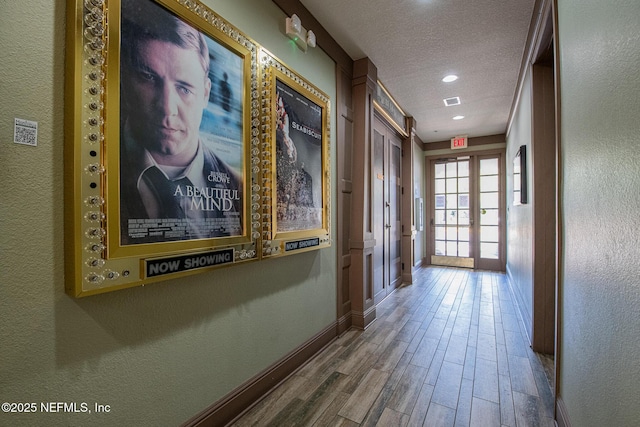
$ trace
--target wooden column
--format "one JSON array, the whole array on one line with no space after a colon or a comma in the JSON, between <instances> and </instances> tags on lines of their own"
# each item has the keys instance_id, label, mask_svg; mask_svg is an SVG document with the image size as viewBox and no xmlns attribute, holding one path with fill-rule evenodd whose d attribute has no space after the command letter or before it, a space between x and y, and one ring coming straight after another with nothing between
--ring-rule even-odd
<instances>
[{"instance_id":1,"label":"wooden column","mask_svg":"<svg viewBox=\"0 0 640 427\"><path fill-rule=\"evenodd\" d=\"M531 158L532 171L530 175L533 180L532 188L533 230L533 282L532 347L534 351L554 355L555 341L555 290L556 268L556 162L554 71L552 65L534 64L532 68L533 92L533 112Z\"/></svg>"},{"instance_id":2,"label":"wooden column","mask_svg":"<svg viewBox=\"0 0 640 427\"><path fill-rule=\"evenodd\" d=\"M342 334L352 326L352 316L350 279L351 269L351 254L350 243L353 194L353 127L354 123L352 101L352 66L347 70L340 66L336 66L336 80L337 88L336 107L337 111L336 136L337 143L336 152L337 176L336 182L338 191L337 198L337 229L336 240L338 269L337 274L337 302L338 334Z\"/></svg>"},{"instance_id":3,"label":"wooden column","mask_svg":"<svg viewBox=\"0 0 640 427\"><path fill-rule=\"evenodd\" d=\"M372 187L371 165L372 160L373 120L374 109L373 98L377 80L377 68L367 57L354 62L352 86L353 102L353 155L351 221L349 246L351 255L350 286L352 321L353 326L363 329L376 319L376 313L373 298L373 251L375 244L373 232Z\"/></svg>"},{"instance_id":4,"label":"wooden column","mask_svg":"<svg viewBox=\"0 0 640 427\"><path fill-rule=\"evenodd\" d=\"M402 142L402 250L401 260L402 266L402 280L404 284L409 284L413 283L414 260L415 255L414 242L417 234L416 230L414 180L414 162L413 147L414 143L416 122L413 117L406 118L406 128L408 135Z\"/></svg>"}]
</instances>

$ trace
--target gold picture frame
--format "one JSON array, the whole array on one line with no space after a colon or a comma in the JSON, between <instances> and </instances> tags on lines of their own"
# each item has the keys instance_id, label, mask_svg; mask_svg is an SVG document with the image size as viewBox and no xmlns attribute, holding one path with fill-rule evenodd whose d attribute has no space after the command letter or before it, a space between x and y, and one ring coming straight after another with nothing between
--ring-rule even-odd
<instances>
[{"instance_id":1,"label":"gold picture frame","mask_svg":"<svg viewBox=\"0 0 640 427\"><path fill-rule=\"evenodd\" d=\"M330 129L329 125L330 101L328 96L274 57L263 48L260 53L262 100L263 159L262 163L263 211L262 257L269 257L287 255L324 248L331 245L330 230L330 160L329 155Z\"/></svg>"},{"instance_id":2,"label":"gold picture frame","mask_svg":"<svg viewBox=\"0 0 640 427\"><path fill-rule=\"evenodd\" d=\"M197 0L67 0L67 53L65 123L65 265L67 292L75 298L177 277L261 258L262 212L260 114L261 93L258 89L258 45ZM165 90L167 99L195 96L202 116L190 140L197 147L188 157L202 159L188 166L166 159L185 141L186 125L164 119L160 130L149 130L154 112L142 111L151 105L160 110L162 102L143 98L149 93L158 94ZM173 199L181 199L184 218L166 208L159 189L164 187L145 174L152 169L172 178L202 170L201 176L172 186ZM166 29L166 24L151 28L152 23L168 19L183 30L201 49L177 49L175 41L147 38L149 33ZM155 63L150 53L160 45L168 50L164 54L183 67L182 73L203 74L205 83L193 84L186 78ZM232 102L222 84L228 79L235 92ZM130 11L133 4L146 10ZM201 62L191 61L198 54ZM131 54L134 43L138 50ZM135 172L131 180L126 174Z\"/></svg>"}]
</instances>

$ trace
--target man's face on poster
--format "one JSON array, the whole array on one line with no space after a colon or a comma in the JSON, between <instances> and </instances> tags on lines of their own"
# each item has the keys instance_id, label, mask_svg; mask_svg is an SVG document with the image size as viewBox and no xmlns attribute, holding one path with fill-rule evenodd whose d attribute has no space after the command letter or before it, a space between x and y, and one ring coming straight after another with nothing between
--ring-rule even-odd
<instances>
[{"instance_id":1,"label":"man's face on poster","mask_svg":"<svg viewBox=\"0 0 640 427\"><path fill-rule=\"evenodd\" d=\"M127 83L129 93L123 94L127 99L129 123L137 141L153 154L157 153L164 157L171 156L188 158L195 155L203 111L208 101L211 83L202 65L199 53L192 49L187 49L166 41L154 40L138 42L136 63L133 67L132 73Z\"/></svg>"}]
</instances>

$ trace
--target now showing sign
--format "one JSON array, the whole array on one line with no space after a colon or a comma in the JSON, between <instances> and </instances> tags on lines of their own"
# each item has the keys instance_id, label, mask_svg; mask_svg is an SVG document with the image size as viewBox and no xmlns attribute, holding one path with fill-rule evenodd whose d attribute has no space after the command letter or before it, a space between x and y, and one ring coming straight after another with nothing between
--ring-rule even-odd
<instances>
[{"instance_id":1,"label":"now showing sign","mask_svg":"<svg viewBox=\"0 0 640 427\"><path fill-rule=\"evenodd\" d=\"M313 238L309 239L286 242L285 245L285 251L293 251L298 250L305 249L310 247L319 246L319 238Z\"/></svg>"},{"instance_id":2,"label":"now showing sign","mask_svg":"<svg viewBox=\"0 0 640 427\"><path fill-rule=\"evenodd\" d=\"M145 260L146 267L145 272L147 278L187 271L202 268L216 266L234 262L234 248L219 250L202 253L185 255L149 260Z\"/></svg>"}]
</instances>

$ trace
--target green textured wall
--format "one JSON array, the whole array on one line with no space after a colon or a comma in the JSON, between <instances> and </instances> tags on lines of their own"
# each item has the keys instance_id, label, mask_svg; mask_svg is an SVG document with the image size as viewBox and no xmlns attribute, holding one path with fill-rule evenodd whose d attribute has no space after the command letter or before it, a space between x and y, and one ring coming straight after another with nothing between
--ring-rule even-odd
<instances>
[{"instance_id":1,"label":"green textured wall","mask_svg":"<svg viewBox=\"0 0 640 427\"><path fill-rule=\"evenodd\" d=\"M576 0L558 0L561 98L562 196L563 218L563 275L560 298L560 374L558 390L565 404L573 426L636 426L640 424L640 267L639 259L640 161L640 39L639 30L640 2L633 0L607 2Z\"/></svg>"},{"instance_id":2,"label":"green textured wall","mask_svg":"<svg viewBox=\"0 0 640 427\"><path fill-rule=\"evenodd\" d=\"M181 279L75 300L64 294L63 251L63 140L65 0L35 0L27 2L0 1L0 106L0 254L0 402L95 402L111 406L109 414L12 414L0 413L0 425L21 426L122 425L151 426L176 425L187 420L331 324L336 318L336 254L333 248L233 267ZM318 48L304 54L294 48L283 34L285 16L273 3L259 0L209 1L207 4L326 93L335 100L335 64ZM17 117L39 122L38 147L13 144L13 120ZM332 171L335 171L335 138L332 138Z\"/></svg>"}]
</instances>

